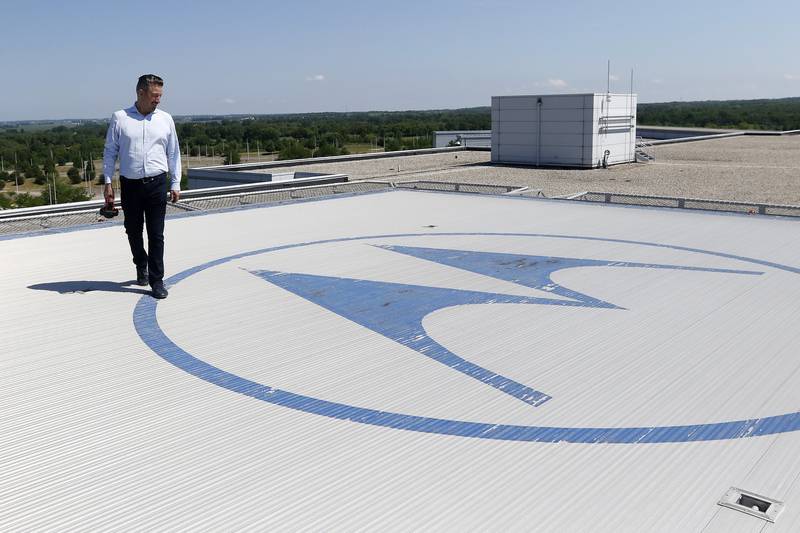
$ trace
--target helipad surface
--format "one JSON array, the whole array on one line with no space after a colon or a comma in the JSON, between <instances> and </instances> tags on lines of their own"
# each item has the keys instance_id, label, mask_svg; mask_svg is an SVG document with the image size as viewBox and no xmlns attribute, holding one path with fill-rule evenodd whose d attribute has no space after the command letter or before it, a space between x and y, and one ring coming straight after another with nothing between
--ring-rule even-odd
<instances>
[{"instance_id":1,"label":"helipad surface","mask_svg":"<svg viewBox=\"0 0 800 533\"><path fill-rule=\"evenodd\" d=\"M474 195L393 191L168 219L166 259L170 297L158 303L130 282L133 270L121 225L0 240L2 312L0 382L0 529L5 530L273 530L796 531L800 525L800 353L800 231L795 220ZM732 486L785 505L774 521L717 504Z\"/></svg>"}]
</instances>

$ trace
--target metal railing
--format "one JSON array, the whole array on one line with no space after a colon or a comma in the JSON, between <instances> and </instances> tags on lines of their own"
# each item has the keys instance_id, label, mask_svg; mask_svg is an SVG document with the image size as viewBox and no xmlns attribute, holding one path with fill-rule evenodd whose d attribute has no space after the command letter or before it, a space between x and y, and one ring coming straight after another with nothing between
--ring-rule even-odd
<instances>
[{"instance_id":1,"label":"metal railing","mask_svg":"<svg viewBox=\"0 0 800 533\"><path fill-rule=\"evenodd\" d=\"M655 160L654 145L641 137L637 137L636 140L635 152L636 162L649 162Z\"/></svg>"},{"instance_id":2,"label":"metal railing","mask_svg":"<svg viewBox=\"0 0 800 533\"><path fill-rule=\"evenodd\" d=\"M394 182L388 181L365 180L359 181L289 188L228 191L224 188L193 191L176 204L167 203L167 216L194 212L218 210L296 201L313 198L394 189L535 197L545 197L541 190L522 186L474 183L423 181ZM587 191L552 199L613 204L743 213L757 215L770 215L800 217L800 206L719 200ZM109 225L109 221L98 214L103 201L93 201L0 212L0 236L84 225ZM124 220L124 211L120 210L120 215L110 221L112 223Z\"/></svg>"},{"instance_id":3,"label":"metal railing","mask_svg":"<svg viewBox=\"0 0 800 533\"><path fill-rule=\"evenodd\" d=\"M528 188L515 185L507 185L485 184L454 182L443 182L419 180L417 181L399 182L393 183L394 188L407 189L412 189L430 191L459 192L467 193L488 194L505 194L519 191L523 189L528 190Z\"/></svg>"},{"instance_id":4,"label":"metal railing","mask_svg":"<svg viewBox=\"0 0 800 533\"><path fill-rule=\"evenodd\" d=\"M200 191L186 191L179 203L167 203L167 217L190 212L215 210L253 205L276 203L337 194L366 192L391 188L392 184L386 182L370 181L358 181L300 187L291 187L264 189L263 184L256 184L248 190L242 190L243 186L225 187ZM0 213L0 235L6 235L85 225L108 225L124 220L124 210L120 210L119 216L107 220L98 213L104 201L92 201L24 209L7 210ZM226 189L237 189L230 192Z\"/></svg>"},{"instance_id":5,"label":"metal railing","mask_svg":"<svg viewBox=\"0 0 800 533\"><path fill-rule=\"evenodd\" d=\"M560 199L601 203L685 209L731 212L755 215L770 215L800 217L800 206L754 202L747 202L663 196L639 195L621 193L601 192L594 192L588 191L560 198Z\"/></svg>"}]
</instances>

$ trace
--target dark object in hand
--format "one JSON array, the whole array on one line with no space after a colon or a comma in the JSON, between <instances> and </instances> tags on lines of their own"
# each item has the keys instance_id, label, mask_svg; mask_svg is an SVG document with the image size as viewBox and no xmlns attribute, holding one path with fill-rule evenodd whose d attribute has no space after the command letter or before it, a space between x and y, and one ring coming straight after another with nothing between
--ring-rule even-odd
<instances>
[{"instance_id":1,"label":"dark object in hand","mask_svg":"<svg viewBox=\"0 0 800 533\"><path fill-rule=\"evenodd\" d=\"M112 218L118 215L119 209L115 208L113 203L106 203L100 208L99 213L104 217L108 219Z\"/></svg>"}]
</instances>

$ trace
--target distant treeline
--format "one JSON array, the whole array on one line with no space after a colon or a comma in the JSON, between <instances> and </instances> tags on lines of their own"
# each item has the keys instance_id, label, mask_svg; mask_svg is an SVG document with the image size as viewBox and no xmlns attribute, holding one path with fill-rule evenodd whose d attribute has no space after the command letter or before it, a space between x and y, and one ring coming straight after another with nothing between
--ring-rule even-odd
<instances>
[{"instance_id":1,"label":"distant treeline","mask_svg":"<svg viewBox=\"0 0 800 533\"><path fill-rule=\"evenodd\" d=\"M192 156L207 155L222 156L227 163L237 163L243 150L277 153L281 159L289 159L347 154L348 147L370 145L376 149L389 151L431 147L433 143L432 132L438 130L487 130L491 128L491 115L489 107L450 110L296 114L222 118L204 117L179 119L177 125L182 152ZM8 182L26 178L44 185L48 178L60 179L55 166L70 166L70 181L75 185L86 179L100 179L102 170L97 171L90 161L102 158L106 123L90 122L75 126L60 125L49 129L28 130L8 125L0 127L0 190ZM649 125L747 129L787 130L800 129L800 97L768 100L683 102L638 104L638 124Z\"/></svg>"},{"instance_id":2,"label":"distant treeline","mask_svg":"<svg viewBox=\"0 0 800 533\"><path fill-rule=\"evenodd\" d=\"M742 129L765 130L775 130L782 131L800 129L800 97L779 99L719 101L679 102L639 104L637 108L637 123L645 125Z\"/></svg>"},{"instance_id":3,"label":"distant treeline","mask_svg":"<svg viewBox=\"0 0 800 533\"><path fill-rule=\"evenodd\" d=\"M207 120L182 122L177 125L178 133L184 152L187 145L190 155L210 154L212 147L215 154L228 154L232 147L241 151L248 147L252 151L258 149L264 152L279 152L281 159L337 155L345 153L347 144L370 144L389 151L431 147L433 142L432 132L436 130L457 129L491 129L490 111L488 107L451 110L382 112L327 113L259 116L236 120L229 119L214 121Z\"/></svg>"},{"instance_id":4,"label":"distant treeline","mask_svg":"<svg viewBox=\"0 0 800 533\"><path fill-rule=\"evenodd\" d=\"M250 151L277 152L288 158L302 154L312 156L332 155L342 152L347 144L373 144L379 149L398 150L432 146L432 132L438 130L485 130L491 128L490 107L451 110L382 112L326 113L257 116L245 118L197 121L187 118L177 124L182 153L188 149L191 156L210 154L223 155L249 147ZM648 125L783 130L800 129L800 97L768 100L683 102L638 104L638 123ZM89 123L73 127L60 126L45 130L31 131L9 127L0 128L0 157L7 172L17 169L23 172L33 166L63 165L70 162L79 167L85 160L101 158L106 125L102 123Z\"/></svg>"},{"instance_id":5,"label":"distant treeline","mask_svg":"<svg viewBox=\"0 0 800 533\"><path fill-rule=\"evenodd\" d=\"M196 121L189 119L176 121L181 150L195 156L208 153L223 156L248 148L252 151L279 152L283 158L334 155L344 151L347 144L374 144L378 149L397 150L428 147L432 145L432 132L436 130L455 129L490 129L490 112L488 107L455 110L299 114L258 116L246 118ZM79 168L87 159L101 159L107 124L94 122L73 127L59 126L47 130L31 131L9 126L0 128L0 156L4 170L37 173L30 168L71 163Z\"/></svg>"}]
</instances>

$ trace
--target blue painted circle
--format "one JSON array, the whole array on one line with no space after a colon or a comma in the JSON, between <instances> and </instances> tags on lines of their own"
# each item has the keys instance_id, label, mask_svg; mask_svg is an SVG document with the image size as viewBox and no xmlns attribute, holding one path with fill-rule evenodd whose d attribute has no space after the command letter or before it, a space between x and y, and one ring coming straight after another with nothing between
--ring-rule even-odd
<instances>
[{"instance_id":1,"label":"blue painted circle","mask_svg":"<svg viewBox=\"0 0 800 533\"><path fill-rule=\"evenodd\" d=\"M674 426L602 427L579 428L512 425L471 422L415 416L364 408L323 400L278 389L246 379L218 368L188 353L174 343L159 326L156 314L157 300L145 295L139 300L134 311L134 325L139 336L156 354L177 367L203 380L235 392L277 405L332 418L397 429L447 435L510 441L592 443L654 443L722 440L776 434L800 429L800 412L761 418L714 423ZM173 285L204 270L235 260L276 251L321 244L372 239L429 236L501 236L569 239L630 244L672 249L728 258L799 274L798 268L757 259L693 248L638 241L567 235L514 233L408 233L342 238L284 245L241 253L211 261L186 270L169 278L166 283Z\"/></svg>"}]
</instances>

